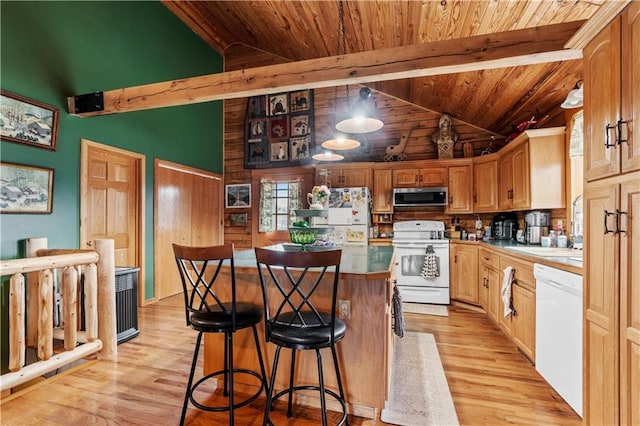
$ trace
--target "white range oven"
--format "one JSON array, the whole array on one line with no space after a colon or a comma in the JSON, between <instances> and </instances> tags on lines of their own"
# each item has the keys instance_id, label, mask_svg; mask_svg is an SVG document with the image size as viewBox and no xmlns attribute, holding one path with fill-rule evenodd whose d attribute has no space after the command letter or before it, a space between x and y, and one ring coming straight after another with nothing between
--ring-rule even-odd
<instances>
[{"instance_id":1,"label":"white range oven","mask_svg":"<svg viewBox=\"0 0 640 426\"><path fill-rule=\"evenodd\" d=\"M396 269L397 273L396 284L403 302L438 304L450 304L449 261L449 240L444 237L445 223L438 221L403 221L394 223L392 244L395 249Z\"/></svg>"}]
</instances>

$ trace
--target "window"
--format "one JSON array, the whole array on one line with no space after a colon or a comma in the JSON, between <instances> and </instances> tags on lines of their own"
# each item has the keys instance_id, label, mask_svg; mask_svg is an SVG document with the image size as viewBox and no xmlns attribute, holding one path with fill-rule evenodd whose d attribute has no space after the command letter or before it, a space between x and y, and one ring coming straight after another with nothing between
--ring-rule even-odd
<instances>
[{"instance_id":1,"label":"window","mask_svg":"<svg viewBox=\"0 0 640 426\"><path fill-rule=\"evenodd\" d=\"M302 180L300 179L281 181L276 181L264 178L260 181L260 205L259 232L287 231L295 210L301 208L301 196Z\"/></svg>"}]
</instances>

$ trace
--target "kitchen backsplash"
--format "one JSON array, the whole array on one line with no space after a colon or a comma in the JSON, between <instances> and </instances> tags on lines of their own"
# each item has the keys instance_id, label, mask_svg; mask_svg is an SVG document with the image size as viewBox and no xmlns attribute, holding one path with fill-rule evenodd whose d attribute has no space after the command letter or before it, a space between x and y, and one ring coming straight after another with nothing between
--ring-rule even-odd
<instances>
[{"instance_id":1,"label":"kitchen backsplash","mask_svg":"<svg viewBox=\"0 0 640 426\"><path fill-rule=\"evenodd\" d=\"M493 219L498 213L467 214L453 215L440 212L416 211L405 210L407 211L396 211L393 215L393 221L418 220L434 220L443 221L449 230L452 225L453 221L456 220L455 225L459 225L461 230L471 231L475 230L475 223L479 216L484 226L490 225ZM551 229L555 229L559 221L562 221L563 229L567 235L570 231L570 224L566 217L566 209L551 209ZM518 223L518 229L524 229L524 216L526 211L521 212L516 212Z\"/></svg>"}]
</instances>

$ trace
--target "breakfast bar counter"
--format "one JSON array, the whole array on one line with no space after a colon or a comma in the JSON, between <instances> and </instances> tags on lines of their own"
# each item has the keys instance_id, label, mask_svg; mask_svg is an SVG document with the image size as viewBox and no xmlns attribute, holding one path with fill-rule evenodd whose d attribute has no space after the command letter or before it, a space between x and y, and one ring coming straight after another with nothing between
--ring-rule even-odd
<instances>
[{"instance_id":1,"label":"breakfast bar counter","mask_svg":"<svg viewBox=\"0 0 640 426\"><path fill-rule=\"evenodd\" d=\"M336 345L349 412L362 417L378 418L386 400L389 384L393 339L391 303L392 295L392 274L393 246L344 246L342 252L337 300L349 302L350 312L343 319L348 327L345 338ZM253 249L235 252L234 260L236 273L237 299L263 305L262 292ZM256 353L250 330L242 330L234 333L234 362L236 367L259 371ZM223 362L221 347L225 342L222 335L206 334L205 339L205 351L204 370L205 374L221 369ZM296 359L298 384L317 382L316 356L312 353L300 353ZM258 329L268 374L270 374L275 349L275 345L264 342L264 321ZM327 356L324 363L326 385L330 388L337 389L331 357ZM288 368L280 368L276 380L276 389L282 389L288 386ZM312 395L297 399L297 403L312 406L319 406L319 400ZM281 353L281 366L289 365L290 354L288 350ZM319 288L326 302L325 310L330 308L331 295ZM223 266L222 272L224 281L230 279L229 268ZM284 245L275 245L267 248L277 250L286 250ZM329 405L334 402L328 399L329 409L340 411L339 407ZM253 386L255 382L247 382L245 386Z\"/></svg>"}]
</instances>

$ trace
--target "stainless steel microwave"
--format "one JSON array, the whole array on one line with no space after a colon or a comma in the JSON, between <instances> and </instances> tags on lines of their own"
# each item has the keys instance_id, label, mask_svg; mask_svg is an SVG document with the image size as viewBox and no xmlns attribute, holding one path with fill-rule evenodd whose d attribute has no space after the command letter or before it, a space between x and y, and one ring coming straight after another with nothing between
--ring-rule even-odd
<instances>
[{"instance_id":1,"label":"stainless steel microwave","mask_svg":"<svg viewBox=\"0 0 640 426\"><path fill-rule=\"evenodd\" d=\"M393 203L394 207L424 207L447 206L447 187L422 187L420 188L397 188L393 189Z\"/></svg>"}]
</instances>

